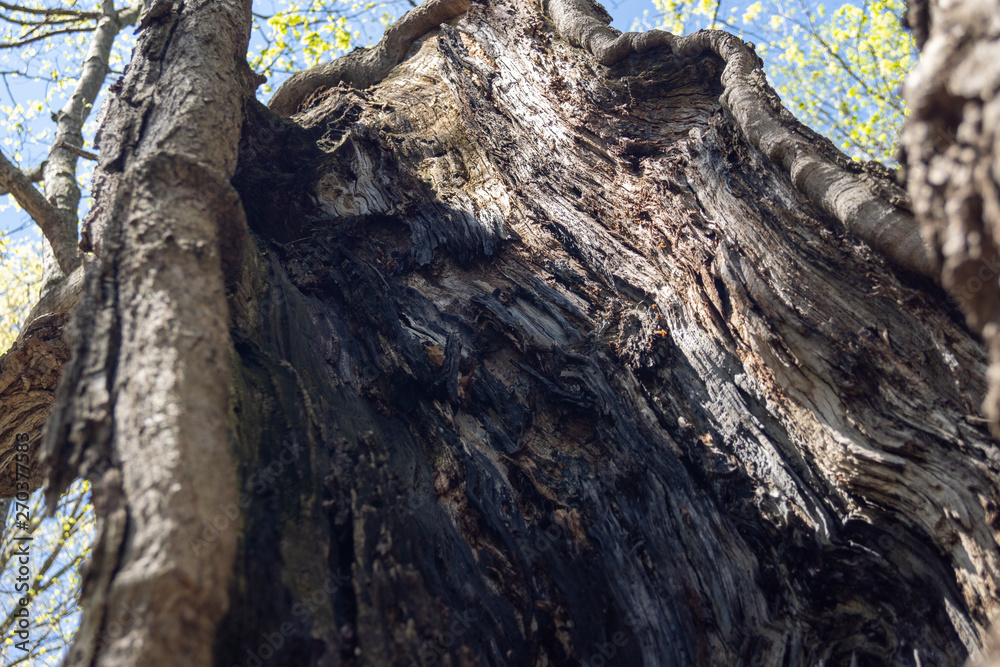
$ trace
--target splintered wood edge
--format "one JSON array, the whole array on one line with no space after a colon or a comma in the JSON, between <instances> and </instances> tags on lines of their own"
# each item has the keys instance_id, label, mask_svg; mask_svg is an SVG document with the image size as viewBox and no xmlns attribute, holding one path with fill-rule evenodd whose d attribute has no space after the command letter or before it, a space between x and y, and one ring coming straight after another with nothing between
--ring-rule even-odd
<instances>
[{"instance_id":1,"label":"splintered wood edge","mask_svg":"<svg viewBox=\"0 0 1000 667\"><path fill-rule=\"evenodd\" d=\"M470 0L429 0L406 13L388 28L379 43L374 47L356 50L329 63L325 63L293 75L280 87L268 103L269 109L282 116L289 116L297 112L303 101L320 87L333 87L342 83L359 88L366 88L381 82L403 58L413 42L440 25L468 11L470 7Z\"/></svg>"},{"instance_id":2,"label":"splintered wood edge","mask_svg":"<svg viewBox=\"0 0 1000 667\"><path fill-rule=\"evenodd\" d=\"M762 68L762 62L748 45L735 36L720 30L703 30L682 38L661 30L623 33L609 26L609 17L592 0L543 0L543 7L555 24L558 34L571 44L586 49L603 65L612 66L634 53L644 53L657 48L667 48L678 57L693 57L703 53L715 53L726 65L721 77L724 88L722 102L748 140L772 160L786 169L797 189L828 214L840 221L849 230L899 266L925 276L936 278L937 270L926 249L917 224L912 215L875 193L865 181L836 163L806 137L814 135L781 106L777 96L767 83Z\"/></svg>"},{"instance_id":3,"label":"splintered wood edge","mask_svg":"<svg viewBox=\"0 0 1000 667\"><path fill-rule=\"evenodd\" d=\"M70 344L64 332L69 315L63 312L45 314L35 318L25 326L16 342L0 359L0 497L14 497L17 492L17 481L29 481L29 492L40 487L44 478L38 459L41 439L40 434L55 398L55 391L63 366L70 353ZM15 457L15 445L18 434L29 434L31 444L27 466L18 467Z\"/></svg>"}]
</instances>

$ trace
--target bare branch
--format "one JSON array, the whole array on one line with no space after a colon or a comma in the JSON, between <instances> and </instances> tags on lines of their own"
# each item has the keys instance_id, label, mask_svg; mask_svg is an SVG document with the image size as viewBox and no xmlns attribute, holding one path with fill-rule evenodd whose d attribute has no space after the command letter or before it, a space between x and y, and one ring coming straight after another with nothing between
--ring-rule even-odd
<instances>
[{"instance_id":1,"label":"bare branch","mask_svg":"<svg viewBox=\"0 0 1000 667\"><path fill-rule=\"evenodd\" d=\"M46 18L31 20L18 19L5 15L0 15L0 20L16 25L40 27L47 25L57 25L71 23L80 23L89 20L75 17L59 18Z\"/></svg>"},{"instance_id":2,"label":"bare branch","mask_svg":"<svg viewBox=\"0 0 1000 667\"><path fill-rule=\"evenodd\" d=\"M99 156L78 146L70 144L65 141L61 141L56 145L80 157L94 161L99 160Z\"/></svg>"},{"instance_id":3,"label":"bare branch","mask_svg":"<svg viewBox=\"0 0 1000 667\"><path fill-rule=\"evenodd\" d=\"M67 28L58 30L54 30L43 34L13 42L0 43L0 49L8 49L20 47L28 44L62 34L73 34L83 32L88 32L93 29L87 27L85 28Z\"/></svg>"},{"instance_id":4,"label":"bare branch","mask_svg":"<svg viewBox=\"0 0 1000 667\"><path fill-rule=\"evenodd\" d=\"M0 152L0 184L12 194L20 206L26 210L39 226L52 247L57 262L64 273L68 274L79 264L75 228L75 211L70 215L66 212L57 208L47 200L45 196L34 187L28 178Z\"/></svg>"},{"instance_id":5,"label":"bare branch","mask_svg":"<svg viewBox=\"0 0 1000 667\"><path fill-rule=\"evenodd\" d=\"M103 14L98 22L85 57L81 74L68 101L56 116L57 124L53 146L43 166L43 180L46 199L62 211L68 226L66 233L72 237L75 252L77 233L78 209L81 195L76 176L76 162L83 142L82 127L105 80L112 46L117 35L137 15L137 11L124 11L120 14L115 11L113 0L102 0ZM68 274L76 264L68 268L59 263L64 273ZM89 153L82 156L92 160L96 157Z\"/></svg>"},{"instance_id":6,"label":"bare branch","mask_svg":"<svg viewBox=\"0 0 1000 667\"><path fill-rule=\"evenodd\" d=\"M409 11L387 29L382 39L375 47L356 50L331 62L322 64L292 76L279 88L267 105L278 115L288 116L294 114L305 99L320 87L333 87L342 82L358 88L366 88L379 82L399 63L412 43L420 37L441 24L467 12L470 6L469 0L430 0Z\"/></svg>"},{"instance_id":7,"label":"bare branch","mask_svg":"<svg viewBox=\"0 0 1000 667\"><path fill-rule=\"evenodd\" d=\"M103 13L93 12L86 12L68 9L48 9L34 8L11 4L4 2L0 2L0 8L30 14L45 16L74 16L83 19L99 19Z\"/></svg>"},{"instance_id":8,"label":"bare branch","mask_svg":"<svg viewBox=\"0 0 1000 667\"><path fill-rule=\"evenodd\" d=\"M139 17L141 13L141 3L136 3L135 5L124 8L118 12L118 19L123 28L132 25Z\"/></svg>"},{"instance_id":9,"label":"bare branch","mask_svg":"<svg viewBox=\"0 0 1000 667\"><path fill-rule=\"evenodd\" d=\"M35 167L24 173L29 182L34 183L40 182L42 179L42 164ZM4 184L0 184L0 196L10 194L9 189Z\"/></svg>"},{"instance_id":10,"label":"bare branch","mask_svg":"<svg viewBox=\"0 0 1000 667\"><path fill-rule=\"evenodd\" d=\"M94 160L99 156L79 147L83 144L82 127L105 80L111 49L115 38L124 26L134 21L138 11L131 9L115 12L113 0L103 0L100 17L84 61L82 72L71 97L56 118L57 124L55 140L48 156L39 169L25 175L0 154L0 187L11 194L38 224L49 244L61 272L68 276L79 264L77 245L77 227L80 192L76 179L76 161L78 157ZM49 33L17 43L22 44L56 34L83 31L83 29L68 29ZM44 194L38 191L31 183L44 181ZM53 10L46 10L42 15L66 15ZM19 10L19 7L0 2L0 7ZM15 44L5 44L1 48L9 48Z\"/></svg>"}]
</instances>

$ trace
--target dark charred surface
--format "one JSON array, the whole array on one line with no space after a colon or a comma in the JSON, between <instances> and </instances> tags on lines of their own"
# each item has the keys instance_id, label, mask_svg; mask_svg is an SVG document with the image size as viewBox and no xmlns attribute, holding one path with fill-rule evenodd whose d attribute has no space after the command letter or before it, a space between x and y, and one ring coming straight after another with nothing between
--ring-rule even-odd
<instances>
[{"instance_id":1,"label":"dark charred surface","mask_svg":"<svg viewBox=\"0 0 1000 667\"><path fill-rule=\"evenodd\" d=\"M291 124L254 109L246 121L236 180L253 234L230 296L235 341L232 422L247 500L232 607L214 651L218 664L243 664L288 622L275 665L578 665L614 650L614 665L961 664L995 601L997 451L974 413L983 391L984 352L927 282L893 269L796 191L786 175L747 143L719 104L718 60L652 52L603 69L552 37L537 19L515 18L499 3L474 7L467 19L416 44L410 58L377 88L329 90ZM256 485L271 465L271 483ZM295 461L274 466L290 450Z\"/></svg>"}]
</instances>

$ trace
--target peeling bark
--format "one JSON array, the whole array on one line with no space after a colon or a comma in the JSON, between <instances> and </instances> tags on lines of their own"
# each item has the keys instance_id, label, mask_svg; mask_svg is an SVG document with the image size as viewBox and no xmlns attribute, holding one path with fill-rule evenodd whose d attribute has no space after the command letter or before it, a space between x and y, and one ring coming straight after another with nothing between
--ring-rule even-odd
<instances>
[{"instance_id":1,"label":"peeling bark","mask_svg":"<svg viewBox=\"0 0 1000 667\"><path fill-rule=\"evenodd\" d=\"M588 4L549 9L565 44L530 2L475 4L457 24L417 40L408 59L373 87L331 86L288 123L257 109L246 121L236 182L256 240L230 298L240 364L233 388L246 505L231 610L216 643L217 664L248 664L276 631L285 641L274 658L294 664L589 664L609 650L621 665L958 664L979 647L997 600L997 449L976 409L984 390L985 354L931 281L903 195L837 157L775 107L751 50L723 34L626 36L615 53ZM584 17L584 30L566 26L559 12ZM901 235L881 242L864 227ZM841 209L835 193L847 191L854 204Z\"/></svg>"},{"instance_id":2,"label":"peeling bark","mask_svg":"<svg viewBox=\"0 0 1000 667\"><path fill-rule=\"evenodd\" d=\"M226 240L237 242L245 229L245 216L229 178L235 169L243 103L252 96L251 75L244 61L249 34L250 2L242 0L192 0L146 23L127 74L113 87L98 137L101 153L100 171L95 180L95 204L88 225L99 258L88 270L86 290L72 320L73 357L64 371L46 433L45 456L49 468L49 504L80 473L92 478L99 533L83 581L84 614L67 665L208 665L216 626L227 608L236 529L216 530L201 522L234 499L234 465L225 428L229 397L229 345L222 256Z\"/></svg>"},{"instance_id":3,"label":"peeling bark","mask_svg":"<svg viewBox=\"0 0 1000 667\"><path fill-rule=\"evenodd\" d=\"M999 597L1000 452L976 410L985 390L986 351L926 271L914 247L906 202L877 169L856 169L777 108L750 49L723 34L618 36L587 3L490 0L402 34L393 66L376 65L356 80L327 67L322 89L298 88L283 117L249 100L253 77L237 65L245 6L219 0L156 16L145 28L134 60L104 115L97 202L87 230L99 257L74 320L73 349L46 437L54 493L80 471L94 479L100 535L85 581L86 613L70 664L546 665L951 665L979 649ZM132 604L141 611L119 637L108 632L115 615ZM879 242L880 224L899 236Z\"/></svg>"}]
</instances>

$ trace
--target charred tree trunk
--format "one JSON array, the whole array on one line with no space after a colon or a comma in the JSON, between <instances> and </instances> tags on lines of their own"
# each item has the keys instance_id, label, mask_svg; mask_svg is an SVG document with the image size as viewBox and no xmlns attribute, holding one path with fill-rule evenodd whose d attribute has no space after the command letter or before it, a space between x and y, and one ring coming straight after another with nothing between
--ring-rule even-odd
<instances>
[{"instance_id":1,"label":"charred tree trunk","mask_svg":"<svg viewBox=\"0 0 1000 667\"><path fill-rule=\"evenodd\" d=\"M252 80L238 66L246 2L193 2L146 22L135 60L107 112L91 234L99 257L75 320L75 345L47 434L56 487L80 469L94 478L102 529L87 578L84 622L69 664L366 665L959 665L980 646L997 602L1000 454L977 411L985 391L986 351L930 278L903 192L878 168L857 168L780 109L751 50L725 34L618 36L585 1L489 0L466 8L453 1L395 43L370 56L379 76L354 78L347 64L288 103L288 120L251 101ZM240 249L243 210L250 230Z\"/></svg>"}]
</instances>

